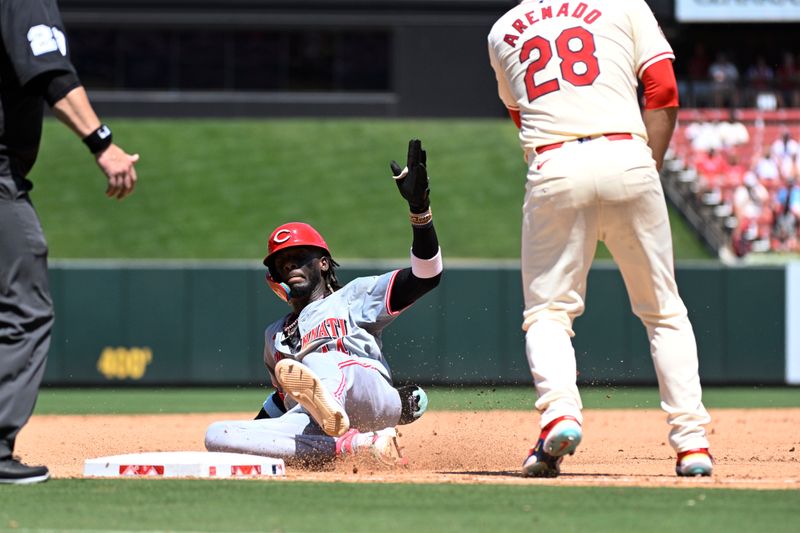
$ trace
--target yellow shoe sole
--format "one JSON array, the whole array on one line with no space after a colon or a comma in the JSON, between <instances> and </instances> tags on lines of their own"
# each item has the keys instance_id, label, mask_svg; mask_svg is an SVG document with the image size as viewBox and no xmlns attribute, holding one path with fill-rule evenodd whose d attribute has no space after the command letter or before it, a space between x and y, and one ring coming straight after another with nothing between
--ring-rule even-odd
<instances>
[{"instance_id":1,"label":"yellow shoe sole","mask_svg":"<svg viewBox=\"0 0 800 533\"><path fill-rule=\"evenodd\" d=\"M275 367L276 379L285 393L297 401L311 416L320 426L327 435L334 437L339 437L348 431L350 427L349 419L343 408L336 402L331 393L324 388L320 380L311 369L299 362L293 360L285 359L278 362Z\"/></svg>"}]
</instances>

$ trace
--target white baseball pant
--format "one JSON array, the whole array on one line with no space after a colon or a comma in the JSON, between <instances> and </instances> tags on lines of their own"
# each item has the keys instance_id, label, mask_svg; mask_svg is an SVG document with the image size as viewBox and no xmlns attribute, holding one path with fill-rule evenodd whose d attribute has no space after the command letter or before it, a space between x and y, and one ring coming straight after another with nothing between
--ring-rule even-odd
<instances>
[{"instance_id":1,"label":"white baseball pant","mask_svg":"<svg viewBox=\"0 0 800 533\"><path fill-rule=\"evenodd\" d=\"M672 241L664 195L650 150L643 139L615 140L598 137L584 142L573 141L530 158L522 225L522 268L525 304L523 328L526 332L526 352L538 395L536 406L542 414L542 427L559 416L572 415L580 421L582 405L576 383L576 358L571 341L573 320L583 312L587 276L599 240L604 241L621 271L634 312L646 327L658 381L661 404L671 428L669 440L676 451L708 447L704 426L711 418L702 404L695 337L674 278Z\"/></svg>"},{"instance_id":2,"label":"white baseball pant","mask_svg":"<svg viewBox=\"0 0 800 533\"><path fill-rule=\"evenodd\" d=\"M336 438L328 436L301 406L287 396L286 401L287 412L278 418L214 422L208 429L205 438L206 448L210 451L223 451L254 454L289 459L295 457L308 460L331 459L335 456ZM376 431L397 425L401 414L401 401L397 391L379 369L380 363L372 359L362 358L334 351L323 353L310 353L301 361L315 372L324 386L346 410L352 427L362 432Z\"/></svg>"}]
</instances>

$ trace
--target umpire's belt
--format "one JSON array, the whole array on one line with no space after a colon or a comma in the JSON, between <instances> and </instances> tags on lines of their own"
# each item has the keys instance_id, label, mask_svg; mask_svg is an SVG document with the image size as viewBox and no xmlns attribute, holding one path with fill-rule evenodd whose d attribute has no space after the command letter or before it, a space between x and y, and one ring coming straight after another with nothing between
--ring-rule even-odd
<instances>
[{"instance_id":1,"label":"umpire's belt","mask_svg":"<svg viewBox=\"0 0 800 533\"><path fill-rule=\"evenodd\" d=\"M628 133L604 133L606 134L601 134L577 138L572 140L543 145L538 147L534 150L537 155L547 151L557 149L563 146L567 142L571 142L575 141L581 143L589 141L598 138L603 137L611 141L620 140L629 140L633 138L632 134Z\"/></svg>"}]
</instances>

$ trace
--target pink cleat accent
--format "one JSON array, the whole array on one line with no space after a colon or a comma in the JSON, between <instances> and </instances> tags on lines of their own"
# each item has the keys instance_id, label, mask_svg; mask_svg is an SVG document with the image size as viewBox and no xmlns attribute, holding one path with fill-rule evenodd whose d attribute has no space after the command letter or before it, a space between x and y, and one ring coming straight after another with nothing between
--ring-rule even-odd
<instances>
[{"instance_id":1,"label":"pink cleat accent","mask_svg":"<svg viewBox=\"0 0 800 533\"><path fill-rule=\"evenodd\" d=\"M336 440L336 455L343 458L347 456L364 457L369 457L376 460L384 466L405 466L409 463L406 458L402 457L397 441L397 432L393 427L378 431L361 433L352 428Z\"/></svg>"}]
</instances>

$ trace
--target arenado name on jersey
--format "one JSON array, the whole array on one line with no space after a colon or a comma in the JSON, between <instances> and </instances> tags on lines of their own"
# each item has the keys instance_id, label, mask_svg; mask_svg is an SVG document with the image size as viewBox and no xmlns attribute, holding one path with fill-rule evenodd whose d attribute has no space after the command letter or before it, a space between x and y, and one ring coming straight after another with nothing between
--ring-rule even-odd
<instances>
[{"instance_id":1,"label":"arenado name on jersey","mask_svg":"<svg viewBox=\"0 0 800 533\"><path fill-rule=\"evenodd\" d=\"M525 13L523 18L517 19L512 22L508 32L505 36L503 40L512 47L516 47L517 41L519 38L528 28L541 21L557 17L570 17L579 19L588 24L591 24L600 18L602 14L598 9L590 8L588 4L584 2L563 2L556 10L556 6L543 6ZM514 35L515 30L518 35Z\"/></svg>"}]
</instances>

